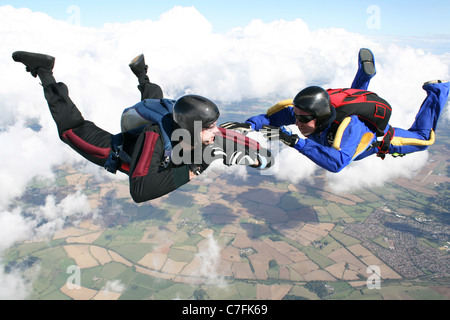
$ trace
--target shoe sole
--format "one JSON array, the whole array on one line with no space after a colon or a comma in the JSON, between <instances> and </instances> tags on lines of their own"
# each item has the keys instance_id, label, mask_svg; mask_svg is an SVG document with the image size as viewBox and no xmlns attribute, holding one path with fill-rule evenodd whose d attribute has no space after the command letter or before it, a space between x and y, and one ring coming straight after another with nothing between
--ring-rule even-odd
<instances>
[{"instance_id":1,"label":"shoe sole","mask_svg":"<svg viewBox=\"0 0 450 320\"><path fill-rule=\"evenodd\" d=\"M139 63L143 60L144 56L145 55L141 54L139 55L133 59L129 65L131 67L139 65Z\"/></svg>"},{"instance_id":2,"label":"shoe sole","mask_svg":"<svg viewBox=\"0 0 450 320\"><path fill-rule=\"evenodd\" d=\"M432 81L428 81L424 83L424 85L433 84L443 83L447 83L450 81L442 80L430 80Z\"/></svg>"},{"instance_id":3,"label":"shoe sole","mask_svg":"<svg viewBox=\"0 0 450 320\"><path fill-rule=\"evenodd\" d=\"M363 70L366 74L370 76L375 74L376 72L374 64L374 60L373 55L371 51L367 49L361 49L359 53L359 57L360 61L362 64Z\"/></svg>"}]
</instances>

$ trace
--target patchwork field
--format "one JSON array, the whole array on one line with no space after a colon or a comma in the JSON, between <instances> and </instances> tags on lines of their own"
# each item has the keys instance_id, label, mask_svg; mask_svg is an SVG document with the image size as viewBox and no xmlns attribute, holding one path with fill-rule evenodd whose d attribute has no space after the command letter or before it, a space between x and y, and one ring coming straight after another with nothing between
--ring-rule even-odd
<instances>
[{"instance_id":1,"label":"patchwork field","mask_svg":"<svg viewBox=\"0 0 450 320\"><path fill-rule=\"evenodd\" d=\"M78 222L67 221L67 226L46 239L39 239L18 244L5 253L6 269L37 270L30 299L114 300L119 299L351 299L450 299L450 258L448 247L450 236L448 201L448 158L445 144L431 158L425 167L412 179L399 178L380 188L341 195L332 193L323 183L323 177L317 177L317 181L294 184L249 172L248 180L239 180L212 172L203 179L195 180L169 195L138 206L130 200L127 184L114 180L98 183L89 175L70 167L60 168L60 185L47 192L68 194L82 187L95 215ZM370 289L368 285L375 275L382 286L378 289ZM25 206L34 207L27 197L21 200ZM75 288L71 285L77 274L80 285ZM374 265L380 274L372 273Z\"/></svg>"}]
</instances>

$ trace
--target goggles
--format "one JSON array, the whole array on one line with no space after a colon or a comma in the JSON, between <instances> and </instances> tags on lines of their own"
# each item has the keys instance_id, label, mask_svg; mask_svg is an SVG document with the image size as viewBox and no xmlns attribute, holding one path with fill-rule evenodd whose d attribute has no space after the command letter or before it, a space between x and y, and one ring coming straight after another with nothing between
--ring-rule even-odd
<instances>
[{"instance_id":1,"label":"goggles","mask_svg":"<svg viewBox=\"0 0 450 320\"><path fill-rule=\"evenodd\" d=\"M317 118L316 117L315 115L299 115L295 114L295 118L300 122L303 123L307 123Z\"/></svg>"}]
</instances>

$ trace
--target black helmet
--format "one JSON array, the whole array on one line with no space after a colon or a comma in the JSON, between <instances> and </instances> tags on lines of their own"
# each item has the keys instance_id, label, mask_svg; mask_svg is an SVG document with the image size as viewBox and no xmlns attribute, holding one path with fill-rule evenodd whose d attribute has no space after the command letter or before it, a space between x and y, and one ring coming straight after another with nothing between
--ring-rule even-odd
<instances>
[{"instance_id":1,"label":"black helmet","mask_svg":"<svg viewBox=\"0 0 450 320\"><path fill-rule=\"evenodd\" d=\"M326 90L320 87L316 86L310 86L300 91L293 100L294 106L315 116L317 120L316 124L317 128L314 133L319 133L323 131L326 127L334 121L336 116L336 112L330 101L330 98Z\"/></svg>"},{"instance_id":2,"label":"black helmet","mask_svg":"<svg viewBox=\"0 0 450 320\"><path fill-rule=\"evenodd\" d=\"M209 128L219 117L220 113L217 105L208 99L197 95L185 95L177 100L173 108L173 119L182 129L186 129L190 134L192 139L192 144L199 137L195 137L194 132L194 123L197 121L201 122L201 128Z\"/></svg>"}]
</instances>

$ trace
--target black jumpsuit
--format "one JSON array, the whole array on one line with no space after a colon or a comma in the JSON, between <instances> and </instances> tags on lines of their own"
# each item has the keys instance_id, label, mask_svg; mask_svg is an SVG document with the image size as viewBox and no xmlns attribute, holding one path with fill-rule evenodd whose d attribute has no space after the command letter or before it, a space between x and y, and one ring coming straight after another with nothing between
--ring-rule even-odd
<instances>
[{"instance_id":1,"label":"black jumpsuit","mask_svg":"<svg viewBox=\"0 0 450 320\"><path fill-rule=\"evenodd\" d=\"M130 194L134 201L138 203L154 199L166 194L189 182L189 166L185 164L175 164L171 161L165 169L161 170L160 164L164 157L164 146L159 126L155 124L147 124L137 138L127 142L126 149L131 157L130 163L122 163L118 170L125 173L129 176ZM86 159L100 166L104 167L107 159L113 151L111 141L112 134L98 127L92 122L84 119L80 112L70 98L68 94L68 88L64 83L58 82L44 86L44 94L57 127L61 140L67 144ZM255 145L254 141L245 137L245 140L227 135L224 129L220 128L221 134L216 136L214 144L210 147L211 151L219 149L224 152L219 152L225 164L239 163L243 156L247 156L254 160L264 157L268 168L272 163L270 152ZM141 99L163 99L162 89L156 84L149 82L138 87L141 92ZM209 165L204 163L203 170Z\"/></svg>"}]
</instances>

